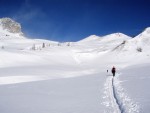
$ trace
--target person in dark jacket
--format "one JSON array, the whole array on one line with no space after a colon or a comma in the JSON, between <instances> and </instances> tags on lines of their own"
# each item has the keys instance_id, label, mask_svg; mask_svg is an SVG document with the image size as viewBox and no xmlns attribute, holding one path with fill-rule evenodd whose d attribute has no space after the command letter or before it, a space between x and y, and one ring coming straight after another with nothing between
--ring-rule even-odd
<instances>
[{"instance_id":1,"label":"person in dark jacket","mask_svg":"<svg viewBox=\"0 0 150 113\"><path fill-rule=\"evenodd\" d=\"M113 65L112 71L111 69L113 76L114 78L116 71L116 69Z\"/></svg>"}]
</instances>

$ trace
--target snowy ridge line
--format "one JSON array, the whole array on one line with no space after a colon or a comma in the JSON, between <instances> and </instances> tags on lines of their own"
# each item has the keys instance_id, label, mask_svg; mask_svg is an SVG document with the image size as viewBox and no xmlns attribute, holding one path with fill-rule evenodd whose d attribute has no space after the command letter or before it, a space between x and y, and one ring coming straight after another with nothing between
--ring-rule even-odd
<instances>
[{"instance_id":1,"label":"snowy ridge line","mask_svg":"<svg viewBox=\"0 0 150 113\"><path fill-rule=\"evenodd\" d=\"M116 101L116 103L117 103L121 113L140 113L138 104L132 101L130 97L128 97L121 85L119 80L117 76L113 78L112 79L112 84L113 88L112 86L113 89L114 97Z\"/></svg>"}]
</instances>

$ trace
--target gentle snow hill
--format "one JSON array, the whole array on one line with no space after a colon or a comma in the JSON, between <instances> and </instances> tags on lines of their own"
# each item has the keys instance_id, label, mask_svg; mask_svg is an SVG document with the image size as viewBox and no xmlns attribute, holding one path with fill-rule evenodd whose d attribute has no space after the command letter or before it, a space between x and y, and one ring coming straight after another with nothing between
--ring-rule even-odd
<instances>
[{"instance_id":1,"label":"gentle snow hill","mask_svg":"<svg viewBox=\"0 0 150 113\"><path fill-rule=\"evenodd\" d=\"M93 64L97 64L98 65L100 64L104 66L104 65L109 64L110 66L110 67L114 65L121 66L119 65L126 64L123 66L128 66L132 64L133 65L138 63L139 64L148 62L150 60L148 60L150 56L150 47L149 38L150 40L149 28L148 28L142 33L141 33L143 37L138 37L132 38L128 36L121 33L116 33L112 34L97 38L98 39L93 38L93 37L88 37L88 39L90 38L90 40L78 42L78 45L80 48L77 52L78 61L80 58L80 61L84 61L85 58L90 62ZM94 39L92 41L92 38ZM92 60L95 59L94 61ZM130 64L128 63L131 62ZM99 60L100 59L102 60Z\"/></svg>"},{"instance_id":2,"label":"gentle snow hill","mask_svg":"<svg viewBox=\"0 0 150 113\"><path fill-rule=\"evenodd\" d=\"M78 52L83 53L92 53L92 54L94 53L99 54L108 52L112 50L125 41L129 40L132 38L128 36L121 33L115 33L113 34L108 35L101 37L100 37L93 35L82 40L78 42L76 42L76 45L79 47L77 47L80 51ZM81 49L78 48L83 48Z\"/></svg>"},{"instance_id":3,"label":"gentle snow hill","mask_svg":"<svg viewBox=\"0 0 150 113\"><path fill-rule=\"evenodd\" d=\"M82 43L92 41L96 41L100 40L101 37L94 35L92 35L90 36L79 41L80 42L84 42Z\"/></svg>"},{"instance_id":4,"label":"gentle snow hill","mask_svg":"<svg viewBox=\"0 0 150 113\"><path fill-rule=\"evenodd\" d=\"M0 65L1 67L12 66L20 65L21 63L26 62L25 64L34 63L32 62L36 63L38 61L44 61L42 60L41 60L40 56L36 55L33 50L37 50L37 52L41 50L43 46L43 42L45 47L53 46L57 46L58 44L58 42L41 39L30 39L24 36L21 30L21 25L13 20L9 18L3 18L1 19L0 20L0 49L1 47L0 56Z\"/></svg>"},{"instance_id":5,"label":"gentle snow hill","mask_svg":"<svg viewBox=\"0 0 150 113\"><path fill-rule=\"evenodd\" d=\"M128 52L134 54L132 53L136 54L140 54L138 53L142 52L141 54L143 53L147 53L148 56L150 53L149 49L150 51L150 28L146 28L143 32L134 38L131 39L126 41L118 46L117 45L116 50L118 50L122 52Z\"/></svg>"},{"instance_id":6,"label":"gentle snow hill","mask_svg":"<svg viewBox=\"0 0 150 113\"><path fill-rule=\"evenodd\" d=\"M131 39L132 38L124 34L120 33L115 33L113 34L107 35L102 37L101 44L103 46L107 48L105 49L111 50L118 46L119 44L123 43L123 42Z\"/></svg>"},{"instance_id":7,"label":"gentle snow hill","mask_svg":"<svg viewBox=\"0 0 150 113\"><path fill-rule=\"evenodd\" d=\"M147 28L141 33L137 36L134 38L143 38L150 37L150 27Z\"/></svg>"},{"instance_id":8,"label":"gentle snow hill","mask_svg":"<svg viewBox=\"0 0 150 113\"><path fill-rule=\"evenodd\" d=\"M146 50L150 51L147 49L150 49L150 27L148 28L146 28L142 33L135 37L135 40L137 40L137 46L141 47L141 49L142 47L144 51L148 51Z\"/></svg>"},{"instance_id":9,"label":"gentle snow hill","mask_svg":"<svg viewBox=\"0 0 150 113\"><path fill-rule=\"evenodd\" d=\"M112 33L114 34L105 35L107 36L103 36L99 37L101 36L92 35L86 38L79 41L79 43L88 43L97 42L95 41L102 42L100 41L104 42L105 42L105 41L109 43L113 41L120 40L127 40L131 38L131 37L128 36L122 33Z\"/></svg>"}]
</instances>

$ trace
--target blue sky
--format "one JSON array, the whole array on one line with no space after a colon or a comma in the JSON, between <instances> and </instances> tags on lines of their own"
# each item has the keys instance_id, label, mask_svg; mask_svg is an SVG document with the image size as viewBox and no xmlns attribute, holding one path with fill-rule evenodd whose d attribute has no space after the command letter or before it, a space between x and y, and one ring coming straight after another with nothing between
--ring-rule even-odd
<instances>
[{"instance_id":1,"label":"blue sky","mask_svg":"<svg viewBox=\"0 0 150 113\"><path fill-rule=\"evenodd\" d=\"M9 17L14 19L18 22L21 23L23 32L29 37L38 38L43 38L51 40L60 41L77 41L86 37L94 34L100 36L108 34L117 32L121 32L130 36L134 36L138 34L147 27L150 27L150 0L0 0L0 17Z\"/></svg>"}]
</instances>

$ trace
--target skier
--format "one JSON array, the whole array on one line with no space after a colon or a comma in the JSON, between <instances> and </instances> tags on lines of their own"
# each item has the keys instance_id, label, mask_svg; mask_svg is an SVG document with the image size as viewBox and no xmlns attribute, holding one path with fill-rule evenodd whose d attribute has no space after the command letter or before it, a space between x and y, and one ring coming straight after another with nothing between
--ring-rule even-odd
<instances>
[{"instance_id":1,"label":"skier","mask_svg":"<svg viewBox=\"0 0 150 113\"><path fill-rule=\"evenodd\" d=\"M112 71L111 69L113 76L114 78L116 71L116 69L113 65Z\"/></svg>"}]
</instances>

